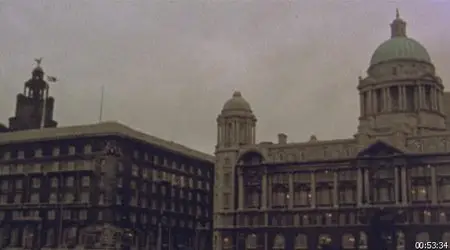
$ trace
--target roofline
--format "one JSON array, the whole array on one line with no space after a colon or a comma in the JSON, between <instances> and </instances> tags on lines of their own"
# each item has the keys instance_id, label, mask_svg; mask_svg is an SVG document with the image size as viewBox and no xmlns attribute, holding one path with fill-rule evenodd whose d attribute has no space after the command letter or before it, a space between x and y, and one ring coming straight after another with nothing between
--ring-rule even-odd
<instances>
[{"instance_id":1,"label":"roofline","mask_svg":"<svg viewBox=\"0 0 450 250\"><path fill-rule=\"evenodd\" d=\"M215 162L215 157L211 155L195 150L174 142L164 140L159 138L136 130L117 122L101 122L103 123L53 128L37 129L0 133L0 145L14 144L28 142L36 142L61 139L68 139L83 138L105 136L116 136L130 139L154 145L160 148L177 153L191 157L196 159L213 163Z\"/></svg>"}]
</instances>

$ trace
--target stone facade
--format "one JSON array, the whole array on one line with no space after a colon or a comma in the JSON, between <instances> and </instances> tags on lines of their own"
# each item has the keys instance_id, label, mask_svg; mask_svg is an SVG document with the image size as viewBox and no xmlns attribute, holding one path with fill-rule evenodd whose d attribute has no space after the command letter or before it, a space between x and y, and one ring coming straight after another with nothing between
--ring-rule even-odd
<instances>
[{"instance_id":1,"label":"stone facade","mask_svg":"<svg viewBox=\"0 0 450 250\"><path fill-rule=\"evenodd\" d=\"M406 24L398 15L391 25L392 37L376 50L366 76L359 79L360 111L358 129L352 139L323 141L313 136L305 143L289 143L285 134L279 134L277 143L266 142L256 143L255 133L256 119L249 105L238 92L226 103L218 119L218 140L216 150L214 205L214 250L232 249L236 250L251 249L290 249L305 250L316 249L321 241L331 241L348 249L367 249L368 218L376 209L384 208L398 214L397 249L415 249L414 241L450 241L450 134L448 118L450 114L448 109L449 93L444 92L444 87L426 51L418 42L406 37Z\"/></svg>"}]
</instances>

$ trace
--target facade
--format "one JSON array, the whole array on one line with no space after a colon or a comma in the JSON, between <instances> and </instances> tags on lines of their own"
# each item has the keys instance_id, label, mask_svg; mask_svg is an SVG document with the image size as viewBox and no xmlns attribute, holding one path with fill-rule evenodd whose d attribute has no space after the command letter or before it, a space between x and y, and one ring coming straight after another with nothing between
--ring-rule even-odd
<instances>
[{"instance_id":1,"label":"facade","mask_svg":"<svg viewBox=\"0 0 450 250\"><path fill-rule=\"evenodd\" d=\"M255 143L256 118L247 102L238 91L225 104L217 120L218 132L216 155L214 197L214 250L273 249L287 249L306 250L317 249L321 242L330 241L347 249L367 249L368 220L378 209L383 208L397 215L396 249L416 249L414 242L439 241L450 242L450 121L450 108L450 93L446 92L427 51L421 44L406 35L406 23L399 17L398 13L391 25L391 37L375 50L365 77L360 77L358 87L360 102L359 126L353 138L339 140L321 141L313 135L308 142L288 143L286 134L279 134L277 143L267 142Z\"/></svg>"},{"instance_id":2,"label":"facade","mask_svg":"<svg viewBox=\"0 0 450 250\"><path fill-rule=\"evenodd\" d=\"M47 116L44 129L39 129L40 113L31 103L39 106L43 97L28 96L28 92L18 97L18 109L28 109L29 113L16 112L16 117L12 118L7 132L0 133L0 249L115 249L120 246L129 249L165 249L196 248L207 249L212 243L213 182L214 178L213 157L190 149L175 143L163 140L134 130L115 122L108 122L90 125L56 128L50 112Z\"/></svg>"}]
</instances>

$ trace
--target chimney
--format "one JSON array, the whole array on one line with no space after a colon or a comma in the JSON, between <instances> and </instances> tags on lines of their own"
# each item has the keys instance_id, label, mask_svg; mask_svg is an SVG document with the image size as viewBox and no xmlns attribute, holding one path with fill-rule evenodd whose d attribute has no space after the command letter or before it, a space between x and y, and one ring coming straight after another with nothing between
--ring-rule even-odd
<instances>
[{"instance_id":1,"label":"chimney","mask_svg":"<svg viewBox=\"0 0 450 250\"><path fill-rule=\"evenodd\" d=\"M279 133L278 136L278 144L287 144L287 135L283 133Z\"/></svg>"}]
</instances>

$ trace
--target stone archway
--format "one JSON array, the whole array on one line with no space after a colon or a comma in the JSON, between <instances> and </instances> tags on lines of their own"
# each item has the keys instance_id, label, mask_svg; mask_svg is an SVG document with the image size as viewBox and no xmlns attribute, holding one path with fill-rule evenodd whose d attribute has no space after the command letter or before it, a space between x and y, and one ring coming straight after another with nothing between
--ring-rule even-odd
<instances>
[{"instance_id":1,"label":"stone archway","mask_svg":"<svg viewBox=\"0 0 450 250\"><path fill-rule=\"evenodd\" d=\"M356 240L354 236L355 235L349 234L344 234L342 237L342 247L345 249L354 249L356 245Z\"/></svg>"},{"instance_id":2,"label":"stone archway","mask_svg":"<svg viewBox=\"0 0 450 250\"><path fill-rule=\"evenodd\" d=\"M276 250L280 250L285 249L285 237L281 234L277 234L274 239L274 243L273 244L272 249Z\"/></svg>"},{"instance_id":3,"label":"stone archway","mask_svg":"<svg viewBox=\"0 0 450 250\"><path fill-rule=\"evenodd\" d=\"M297 234L297 235L295 239L295 250L307 250L308 248L308 242L307 235L305 234Z\"/></svg>"},{"instance_id":4,"label":"stone archway","mask_svg":"<svg viewBox=\"0 0 450 250\"><path fill-rule=\"evenodd\" d=\"M256 234L252 233L252 234L247 235L245 242L246 248L247 250L256 249L258 244L258 239Z\"/></svg>"}]
</instances>

